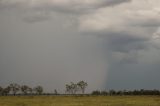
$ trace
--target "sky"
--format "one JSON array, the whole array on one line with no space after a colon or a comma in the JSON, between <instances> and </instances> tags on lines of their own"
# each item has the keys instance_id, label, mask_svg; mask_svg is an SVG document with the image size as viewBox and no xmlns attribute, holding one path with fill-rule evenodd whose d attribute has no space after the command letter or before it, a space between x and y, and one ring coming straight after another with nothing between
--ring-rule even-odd
<instances>
[{"instance_id":1,"label":"sky","mask_svg":"<svg viewBox=\"0 0 160 106\"><path fill-rule=\"evenodd\" d=\"M91 92L93 90L103 90L114 89L119 90L128 89L126 90L135 89L160 89L160 42L160 0L44 0L0 0L0 86L6 86L11 83L26 84L30 86L42 85L47 92L53 92L55 88L60 92L64 92L65 88L65 84L72 82L77 82L83 80L88 83L87 92Z\"/></svg>"}]
</instances>

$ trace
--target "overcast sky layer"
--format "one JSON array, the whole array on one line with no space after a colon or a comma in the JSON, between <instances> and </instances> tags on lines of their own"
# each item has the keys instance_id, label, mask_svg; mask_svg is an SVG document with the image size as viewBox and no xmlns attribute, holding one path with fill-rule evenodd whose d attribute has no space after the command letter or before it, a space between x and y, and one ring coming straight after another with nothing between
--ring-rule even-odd
<instances>
[{"instance_id":1,"label":"overcast sky layer","mask_svg":"<svg viewBox=\"0 0 160 106\"><path fill-rule=\"evenodd\" d=\"M87 91L110 89L160 89L159 79L160 81L160 0L0 0L0 85L5 86L11 83L27 84L31 86L42 85L47 91L52 92L57 89L62 93L65 89L65 84L71 82L76 82L82 80L88 82L88 87Z\"/></svg>"}]
</instances>

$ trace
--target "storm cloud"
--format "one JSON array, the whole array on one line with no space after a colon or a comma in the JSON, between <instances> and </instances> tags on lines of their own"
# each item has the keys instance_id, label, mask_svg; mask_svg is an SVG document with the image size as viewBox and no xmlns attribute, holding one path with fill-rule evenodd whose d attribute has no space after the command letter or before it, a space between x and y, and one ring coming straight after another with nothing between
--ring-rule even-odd
<instances>
[{"instance_id":1,"label":"storm cloud","mask_svg":"<svg viewBox=\"0 0 160 106\"><path fill-rule=\"evenodd\" d=\"M1 71L0 84L6 84L12 82L25 83L33 85L38 84L44 85L50 91L55 88L63 90L65 83L72 81L85 80L89 83L89 91L97 89L139 89L143 88L148 89L156 89L160 88L157 84L159 79L160 47L160 0L80 0L23 0L0 0L0 47L1 50L0 55Z\"/></svg>"}]
</instances>

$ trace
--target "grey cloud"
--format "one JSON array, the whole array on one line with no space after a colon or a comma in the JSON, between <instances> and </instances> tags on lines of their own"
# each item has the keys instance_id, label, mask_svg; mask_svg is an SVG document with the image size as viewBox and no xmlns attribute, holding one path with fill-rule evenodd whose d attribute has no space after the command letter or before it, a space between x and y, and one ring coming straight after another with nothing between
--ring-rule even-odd
<instances>
[{"instance_id":1,"label":"grey cloud","mask_svg":"<svg viewBox=\"0 0 160 106\"><path fill-rule=\"evenodd\" d=\"M127 2L129 2L132 0L105 0L95 1L97 0L91 1L74 1L70 0L64 1L63 0L59 2L52 0L54 1L46 0L48 1L44 1L38 0L39 1L23 0L15 0L11 1L7 0L1 0L0 3L0 9L11 10L15 9L15 10L20 12L20 14L27 14L24 12L32 12L32 13L33 16L30 15L25 17L24 20L27 22L35 22L42 21L50 19L50 15L51 16L53 12L58 12L72 15L79 14L84 14L92 12L95 12L93 11L100 8L112 6ZM49 15L44 16L43 14L36 14L39 13L42 12L45 14L47 13L51 14ZM34 10L35 12L34 14L33 12Z\"/></svg>"},{"instance_id":2,"label":"grey cloud","mask_svg":"<svg viewBox=\"0 0 160 106\"><path fill-rule=\"evenodd\" d=\"M106 3L106 5L111 6L120 5L118 4L130 2L133 0L107 0ZM104 3L104 5L105 5L105 4Z\"/></svg>"},{"instance_id":3,"label":"grey cloud","mask_svg":"<svg viewBox=\"0 0 160 106\"><path fill-rule=\"evenodd\" d=\"M53 9L53 12L55 8L55 10L59 10L62 11L60 10L68 11L66 10L73 11L80 11L81 9L86 11L89 9L89 10L92 9L103 8L101 7L112 6L117 5L123 3L130 2L131 0L103 0L95 1L97 0L83 1L84 0L80 1L64 0L59 1L59 2L55 0L56 1L52 0L54 1L48 0L44 1L40 0L35 1L33 0L12 0L14 1L6 0L1 0L0 3L1 7L13 7L17 8L15 7L28 8L26 7L31 8L45 8L51 10L49 9Z\"/></svg>"},{"instance_id":4,"label":"grey cloud","mask_svg":"<svg viewBox=\"0 0 160 106\"><path fill-rule=\"evenodd\" d=\"M96 35L100 36L100 39L102 37L104 43L104 47L106 50L107 57L113 57L111 60L126 64L131 62L138 61L139 55L142 51L147 51L151 49L149 48L155 48L151 45L156 44L156 40L153 40L154 33L156 32L160 25L159 22L160 15L159 14L159 5L155 3L157 1L150 1L150 2L155 5L152 7L149 2L147 5L145 1L143 1L134 0L129 4L124 4L115 8L105 8L97 11L93 14L89 15L86 15L80 18L80 30L89 35ZM143 9L144 8L138 7L139 3L143 5L143 3L148 6ZM114 55L112 56L112 54L116 54ZM137 7L135 10L136 5ZM123 58L118 58L121 57Z\"/></svg>"},{"instance_id":5,"label":"grey cloud","mask_svg":"<svg viewBox=\"0 0 160 106\"><path fill-rule=\"evenodd\" d=\"M52 17L48 12L42 11L35 11L33 12L27 12L24 14L23 14L22 18L25 22L29 23L33 23L40 22L52 19Z\"/></svg>"}]
</instances>

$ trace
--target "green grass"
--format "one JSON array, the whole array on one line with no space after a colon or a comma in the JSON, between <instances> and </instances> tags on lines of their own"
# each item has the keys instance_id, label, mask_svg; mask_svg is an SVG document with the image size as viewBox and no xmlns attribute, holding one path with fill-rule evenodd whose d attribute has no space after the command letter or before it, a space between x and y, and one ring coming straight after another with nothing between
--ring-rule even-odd
<instances>
[{"instance_id":1,"label":"green grass","mask_svg":"<svg viewBox=\"0 0 160 106\"><path fill-rule=\"evenodd\" d=\"M160 96L14 96L9 96L5 97L0 97L0 106L160 106Z\"/></svg>"}]
</instances>

